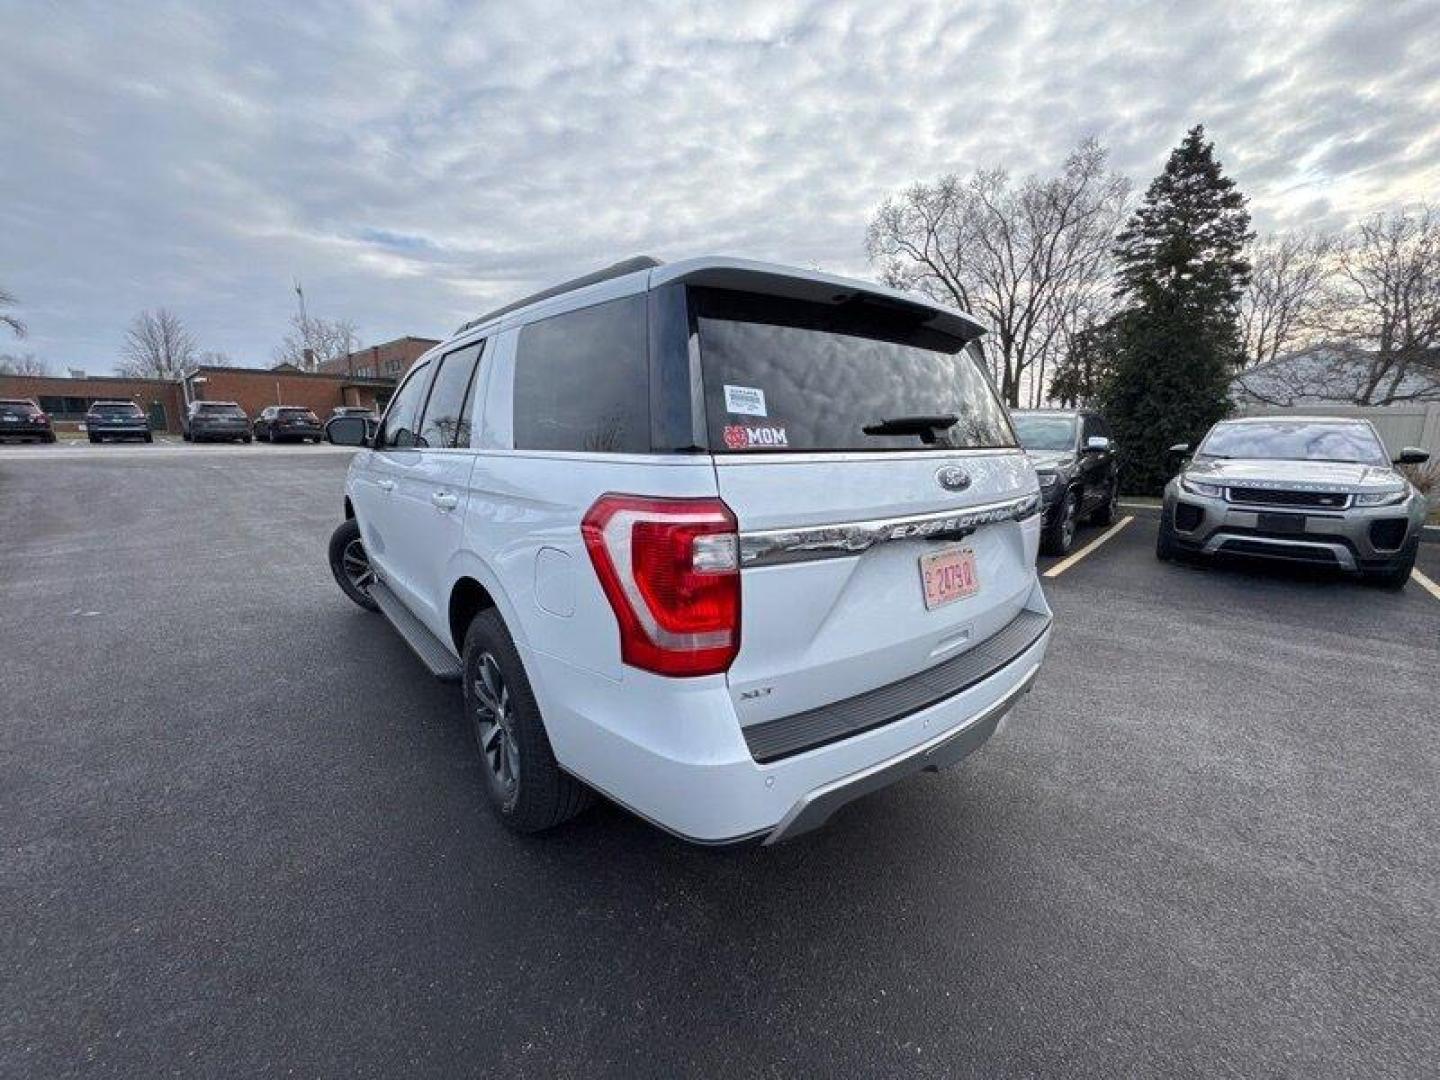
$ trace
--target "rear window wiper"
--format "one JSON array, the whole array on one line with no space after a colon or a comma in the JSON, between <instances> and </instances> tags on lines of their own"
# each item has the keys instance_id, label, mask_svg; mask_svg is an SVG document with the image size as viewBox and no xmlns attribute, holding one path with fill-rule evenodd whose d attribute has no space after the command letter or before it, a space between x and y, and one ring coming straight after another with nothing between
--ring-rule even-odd
<instances>
[{"instance_id":1,"label":"rear window wiper","mask_svg":"<svg viewBox=\"0 0 1440 1080\"><path fill-rule=\"evenodd\" d=\"M867 425L862 428L863 433L870 436L909 435L918 435L924 444L931 445L940 441L941 434L957 423L959 418L955 413L929 415L921 414L882 419L878 423Z\"/></svg>"}]
</instances>

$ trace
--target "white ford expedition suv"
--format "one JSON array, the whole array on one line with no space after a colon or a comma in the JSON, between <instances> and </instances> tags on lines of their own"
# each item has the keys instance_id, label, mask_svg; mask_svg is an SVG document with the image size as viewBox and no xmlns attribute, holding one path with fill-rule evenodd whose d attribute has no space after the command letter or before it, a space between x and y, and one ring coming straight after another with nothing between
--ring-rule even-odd
<instances>
[{"instance_id":1,"label":"white ford expedition suv","mask_svg":"<svg viewBox=\"0 0 1440 1080\"><path fill-rule=\"evenodd\" d=\"M703 843L785 838L819 825L840 805L913 772L949 766L980 746L1035 677L1048 643L1051 615L1034 571L1040 526L1038 482L979 358L980 326L968 316L877 285L740 259L701 258L666 264L638 257L476 319L413 365L380 420L344 416L329 422L331 442L360 446L346 477L345 520L331 540L331 569L351 600L385 615L435 676L461 682L492 806L511 828L534 833L572 817L596 790L672 833Z\"/></svg>"}]
</instances>

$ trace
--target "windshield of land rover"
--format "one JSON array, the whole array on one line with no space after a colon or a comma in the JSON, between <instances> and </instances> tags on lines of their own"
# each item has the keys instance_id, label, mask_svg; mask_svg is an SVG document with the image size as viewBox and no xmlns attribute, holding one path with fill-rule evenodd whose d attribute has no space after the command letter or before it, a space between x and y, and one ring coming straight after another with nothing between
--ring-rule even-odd
<instances>
[{"instance_id":1,"label":"windshield of land rover","mask_svg":"<svg viewBox=\"0 0 1440 1080\"><path fill-rule=\"evenodd\" d=\"M1319 421L1276 421L1261 423L1224 423L1216 425L1198 450L1198 456L1285 460L1351 462L1375 465L1387 465L1386 453L1369 427L1362 424Z\"/></svg>"},{"instance_id":2,"label":"windshield of land rover","mask_svg":"<svg viewBox=\"0 0 1440 1080\"><path fill-rule=\"evenodd\" d=\"M690 293L704 379L710 447L714 453L865 451L1013 447L1017 444L1002 405L962 341L923 327L914 313L898 306L858 300L832 305L697 288Z\"/></svg>"}]
</instances>

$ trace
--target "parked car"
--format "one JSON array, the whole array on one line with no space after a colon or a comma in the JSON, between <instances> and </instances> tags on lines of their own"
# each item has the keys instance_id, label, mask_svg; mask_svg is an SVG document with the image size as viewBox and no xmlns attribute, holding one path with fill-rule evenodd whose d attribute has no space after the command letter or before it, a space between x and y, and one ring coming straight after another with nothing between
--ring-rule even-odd
<instances>
[{"instance_id":1,"label":"parked car","mask_svg":"<svg viewBox=\"0 0 1440 1080\"><path fill-rule=\"evenodd\" d=\"M263 410L254 422L254 437L269 443L291 440L303 441L307 439L319 443L323 436L323 427L314 412L304 407L282 406L270 406Z\"/></svg>"},{"instance_id":2,"label":"parked car","mask_svg":"<svg viewBox=\"0 0 1440 1080\"><path fill-rule=\"evenodd\" d=\"M1405 447L1392 464L1374 427L1367 420L1298 416L1247 418L1216 423L1166 488L1155 554L1164 561L1181 556L1239 555L1340 568L1396 590L1403 587L1413 568L1426 512L1426 499L1393 465L1427 462L1427 451ZM1171 447L1174 454L1189 454L1188 444Z\"/></svg>"},{"instance_id":3,"label":"parked car","mask_svg":"<svg viewBox=\"0 0 1440 1080\"><path fill-rule=\"evenodd\" d=\"M712 257L661 265L642 257L555 288L467 324L411 367L378 426L360 417L330 420L331 441L359 447L346 478L343 521L330 540L330 565L341 588L356 604L382 612L436 676L461 682L493 809L517 832L545 830L576 814L596 790L677 835L704 843L787 838L823 823L838 806L911 773L950 765L982 745L1038 673L1052 621L1034 566L1040 528L1038 483L977 353L981 326L969 316L881 286L782 266Z\"/></svg>"},{"instance_id":4,"label":"parked car","mask_svg":"<svg viewBox=\"0 0 1440 1080\"><path fill-rule=\"evenodd\" d=\"M153 441L149 421L143 409L133 401L123 400L101 400L93 402L85 416L86 429L90 443L97 443L107 438L139 438L148 443Z\"/></svg>"},{"instance_id":5,"label":"parked car","mask_svg":"<svg viewBox=\"0 0 1440 1080\"><path fill-rule=\"evenodd\" d=\"M1040 547L1046 554L1063 555L1071 551L1080 522L1107 525L1114 520L1118 489L1118 470L1107 424L1099 413L1082 410L1018 410L1011 413L1019 440L1036 468L1045 505Z\"/></svg>"},{"instance_id":6,"label":"parked car","mask_svg":"<svg viewBox=\"0 0 1440 1080\"><path fill-rule=\"evenodd\" d=\"M375 413L372 408L361 406L340 406L333 409L331 415L331 419L343 416L350 416L375 417Z\"/></svg>"},{"instance_id":7,"label":"parked car","mask_svg":"<svg viewBox=\"0 0 1440 1080\"><path fill-rule=\"evenodd\" d=\"M35 440L46 443L54 443L56 439L49 416L33 401L26 399L0 399L0 440L8 439Z\"/></svg>"},{"instance_id":8,"label":"parked car","mask_svg":"<svg viewBox=\"0 0 1440 1080\"><path fill-rule=\"evenodd\" d=\"M248 416L235 401L194 401L187 407L184 419L182 436L185 440L197 442L218 440L252 442L252 435Z\"/></svg>"}]
</instances>

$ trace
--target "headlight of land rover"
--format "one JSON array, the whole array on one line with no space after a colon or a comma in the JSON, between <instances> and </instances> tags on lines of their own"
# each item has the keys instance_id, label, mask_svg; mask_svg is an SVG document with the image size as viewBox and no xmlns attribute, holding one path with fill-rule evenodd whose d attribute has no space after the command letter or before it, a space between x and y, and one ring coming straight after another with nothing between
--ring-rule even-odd
<instances>
[{"instance_id":1,"label":"headlight of land rover","mask_svg":"<svg viewBox=\"0 0 1440 1080\"><path fill-rule=\"evenodd\" d=\"M1058 474L1051 472L1039 472L1038 475L1039 482L1042 488L1047 489L1051 488L1058 482L1059 478Z\"/></svg>"},{"instance_id":2,"label":"headlight of land rover","mask_svg":"<svg viewBox=\"0 0 1440 1080\"><path fill-rule=\"evenodd\" d=\"M1183 474L1180 479L1180 488L1192 494L1212 498L1223 498L1224 488L1220 485L1197 481Z\"/></svg>"},{"instance_id":3,"label":"headlight of land rover","mask_svg":"<svg viewBox=\"0 0 1440 1080\"><path fill-rule=\"evenodd\" d=\"M1393 505L1404 502L1408 495L1408 489L1402 488L1392 489L1356 494L1354 505L1362 507L1376 507Z\"/></svg>"}]
</instances>

